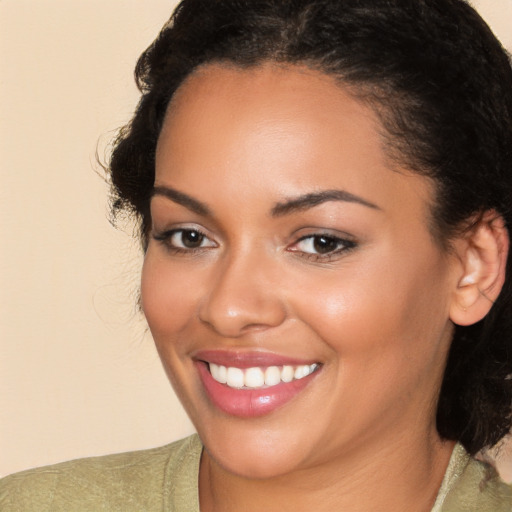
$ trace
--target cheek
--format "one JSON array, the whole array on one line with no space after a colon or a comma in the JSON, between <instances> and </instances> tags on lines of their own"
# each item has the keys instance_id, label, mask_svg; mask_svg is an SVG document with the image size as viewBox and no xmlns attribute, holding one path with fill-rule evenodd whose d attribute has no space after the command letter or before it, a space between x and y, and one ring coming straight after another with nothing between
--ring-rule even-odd
<instances>
[{"instance_id":1,"label":"cheek","mask_svg":"<svg viewBox=\"0 0 512 512\"><path fill-rule=\"evenodd\" d=\"M186 342L192 337L183 334L185 330L189 335L191 322L194 317L199 296L199 283L195 273L177 271L166 259L156 255L149 248L144 261L142 273L141 288L142 307L163 366L174 389L184 406L189 412L194 410L192 396L196 396L198 391L189 377L193 371L192 364L188 355L189 350L194 349Z\"/></svg>"},{"instance_id":2,"label":"cheek","mask_svg":"<svg viewBox=\"0 0 512 512\"><path fill-rule=\"evenodd\" d=\"M342 355L358 357L367 365L370 357L381 361L387 354L391 358L402 360L407 357L424 358L426 352L435 352L436 345L444 339L443 334L448 322L448 294L443 277L446 273L443 260L431 252L421 261L416 257L412 259L393 251L387 260L380 255L377 261L372 258L354 268L347 267L341 272L333 272L329 275L303 279L300 293L293 293L297 314L335 351ZM437 276L434 283L431 276Z\"/></svg>"},{"instance_id":3,"label":"cheek","mask_svg":"<svg viewBox=\"0 0 512 512\"><path fill-rule=\"evenodd\" d=\"M375 418L388 418L391 423L398 420L403 410L421 402L418 414L428 412L438 390L451 335L445 310L443 286L432 282L430 273L422 272L438 264L426 258L421 270L403 260L400 265L397 258L397 267L393 268L389 265L369 265L360 271L334 273L324 279L315 278L315 284L306 279L301 283L302 293L295 295L295 310L297 315L322 342L329 346L330 354L325 363L329 365L334 399L332 424L346 425L347 421L343 416L348 411L354 412L348 424L360 432L374 423Z\"/></svg>"},{"instance_id":4,"label":"cheek","mask_svg":"<svg viewBox=\"0 0 512 512\"><path fill-rule=\"evenodd\" d=\"M166 341L171 341L172 337L178 334L185 329L195 313L200 295L200 281L193 272L185 272L172 268L171 264L159 255L154 254L149 247L145 258L142 272L141 289L142 308L157 346Z\"/></svg>"}]
</instances>

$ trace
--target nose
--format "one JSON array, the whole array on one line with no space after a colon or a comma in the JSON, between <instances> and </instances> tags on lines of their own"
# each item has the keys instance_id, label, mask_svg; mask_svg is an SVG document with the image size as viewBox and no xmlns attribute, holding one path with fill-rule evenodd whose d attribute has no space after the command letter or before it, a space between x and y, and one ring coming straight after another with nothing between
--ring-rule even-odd
<instances>
[{"instance_id":1,"label":"nose","mask_svg":"<svg viewBox=\"0 0 512 512\"><path fill-rule=\"evenodd\" d=\"M201 303L199 310L199 319L223 337L237 338L253 330L260 330L278 326L285 320L286 316L285 304L280 296L275 266L266 258L254 252L229 256L212 271L211 285L207 287L208 291Z\"/></svg>"}]
</instances>

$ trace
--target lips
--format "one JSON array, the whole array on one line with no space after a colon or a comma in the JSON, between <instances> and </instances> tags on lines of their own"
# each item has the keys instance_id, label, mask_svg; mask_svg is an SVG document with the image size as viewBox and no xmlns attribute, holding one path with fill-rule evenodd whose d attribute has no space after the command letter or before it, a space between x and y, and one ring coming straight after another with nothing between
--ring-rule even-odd
<instances>
[{"instance_id":1,"label":"lips","mask_svg":"<svg viewBox=\"0 0 512 512\"><path fill-rule=\"evenodd\" d=\"M316 376L321 368L320 363L293 359L287 357L261 352L248 353L224 351L204 351L195 354L196 365L205 390L211 402L222 411L228 414L240 417L253 417L268 414L281 407L298 395Z\"/></svg>"}]
</instances>

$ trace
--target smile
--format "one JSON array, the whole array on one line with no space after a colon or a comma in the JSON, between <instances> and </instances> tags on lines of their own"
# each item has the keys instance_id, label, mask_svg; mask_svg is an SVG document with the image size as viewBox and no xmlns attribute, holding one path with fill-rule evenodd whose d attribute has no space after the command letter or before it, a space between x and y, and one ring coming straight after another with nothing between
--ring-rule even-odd
<instances>
[{"instance_id":1,"label":"smile","mask_svg":"<svg viewBox=\"0 0 512 512\"><path fill-rule=\"evenodd\" d=\"M299 397L302 391L312 383L321 372L324 365L320 362L306 361L264 352L245 352L212 350L195 353L195 365L204 390L211 404L217 409L229 415L244 418L264 416L273 412Z\"/></svg>"},{"instance_id":2,"label":"smile","mask_svg":"<svg viewBox=\"0 0 512 512\"><path fill-rule=\"evenodd\" d=\"M320 366L316 363L308 365L296 365L270 366L265 368L257 367L244 368L230 367L213 363L209 363L209 370L214 380L219 383L224 384L233 389L262 389L275 386L281 383L289 383L295 380L300 380L314 372Z\"/></svg>"}]
</instances>

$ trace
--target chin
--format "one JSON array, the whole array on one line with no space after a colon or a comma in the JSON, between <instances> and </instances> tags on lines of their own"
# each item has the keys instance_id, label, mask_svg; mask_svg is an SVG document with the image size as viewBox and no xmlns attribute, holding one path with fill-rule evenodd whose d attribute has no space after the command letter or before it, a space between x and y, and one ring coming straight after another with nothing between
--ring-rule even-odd
<instances>
[{"instance_id":1,"label":"chin","mask_svg":"<svg viewBox=\"0 0 512 512\"><path fill-rule=\"evenodd\" d=\"M248 479L265 479L278 477L291 472L302 466L305 456L304 443L284 432L276 432L271 430L248 428L235 431L225 428L217 435L212 429L208 429L204 434L199 429L199 434L211 459L229 473Z\"/></svg>"}]
</instances>

